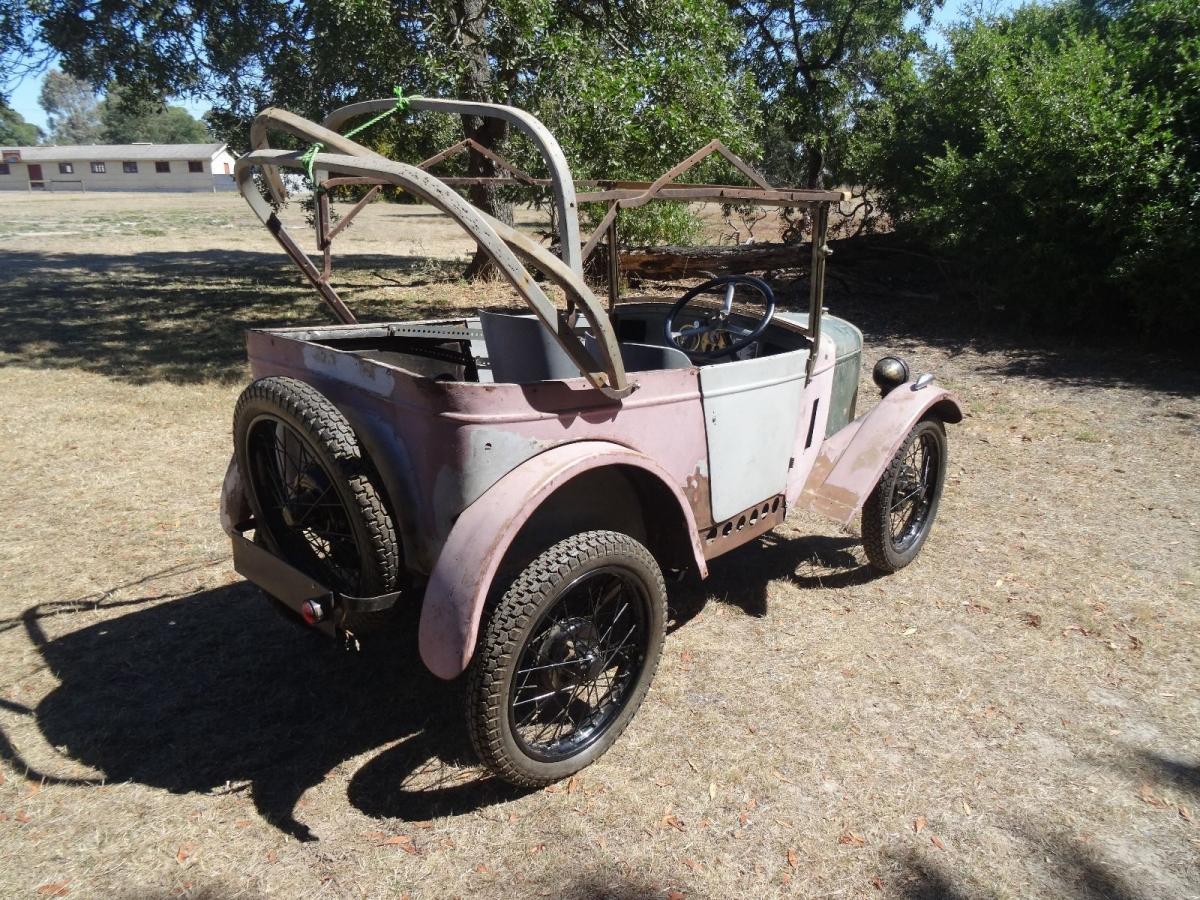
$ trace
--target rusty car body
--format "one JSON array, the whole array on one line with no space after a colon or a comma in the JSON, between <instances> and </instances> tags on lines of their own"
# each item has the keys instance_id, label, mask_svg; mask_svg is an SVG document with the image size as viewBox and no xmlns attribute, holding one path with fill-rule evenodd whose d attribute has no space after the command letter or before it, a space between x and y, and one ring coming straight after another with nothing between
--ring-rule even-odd
<instances>
[{"instance_id":1,"label":"rusty car body","mask_svg":"<svg viewBox=\"0 0 1200 900\"><path fill-rule=\"evenodd\" d=\"M777 189L716 141L651 183L574 182L556 140L533 116L509 106L411 97L407 112L500 117L537 147L548 175L537 179L499 159L503 183L536 185L553 195L559 255L470 205L455 189L478 179L438 178L428 171L460 146L415 166L388 160L337 132L346 123L389 108L391 98L337 109L320 125L273 108L254 119L251 151L237 162L236 178L248 203L332 310L340 325L250 330L246 346L255 383L303 400L298 383L328 402L325 421L347 422L355 473L341 476L334 453L282 412L245 413L222 493L222 525L233 541L236 568L279 602L330 634L355 628L353 616L418 602L420 658L436 676L452 680L475 665L468 711L477 748L491 770L517 784L544 784L587 765L614 741L646 691L661 649L661 572L706 574L714 559L778 526L792 509L807 508L845 525L892 476L889 501L903 491L925 504L918 551L934 515L945 469L944 434L924 477L899 457L918 426L960 421L958 401L927 375L914 379L900 361L888 358L876 370L884 395L866 415L854 415L863 339L857 329L822 308L827 224L839 192ZM384 185L393 185L449 215L485 250L528 308L526 315L492 313L418 321L359 323L332 286L331 244L345 226ZM775 311L769 286L743 275L712 279L685 302L618 297L617 211L664 199L806 207L812 219L807 312ZM331 512L326 534L308 534L342 487L339 478L354 478L374 531L391 529L398 564L388 583L339 578L357 557L335 536L357 530ZM268 197L286 199L280 170L305 168L303 153L270 148L269 136L279 131L315 143L317 264L286 230ZM721 153L753 183L748 187L676 183L704 154ZM620 612L556 613L581 585L626 603ZM609 297L602 303L584 279L584 262L605 238L609 249ZM345 183L369 186L361 202L331 227L327 189ZM589 237L580 237L578 203L608 203L608 211ZM632 650L613 645L627 608L646 639ZM312 554L284 552L291 530L307 540ZM882 556L871 560L887 571L908 563L898 551ZM734 296L758 293L767 311ZM522 707L538 710L523 734ZM550 284L565 297L565 309L551 301Z\"/></svg>"}]
</instances>

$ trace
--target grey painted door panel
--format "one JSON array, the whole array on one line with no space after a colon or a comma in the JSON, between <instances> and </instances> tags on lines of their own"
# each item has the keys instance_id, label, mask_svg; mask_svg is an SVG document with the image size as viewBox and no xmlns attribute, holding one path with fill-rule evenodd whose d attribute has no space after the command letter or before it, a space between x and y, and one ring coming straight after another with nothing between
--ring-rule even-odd
<instances>
[{"instance_id":1,"label":"grey painted door panel","mask_svg":"<svg viewBox=\"0 0 1200 900\"><path fill-rule=\"evenodd\" d=\"M802 350L754 359L702 367L700 375L709 457L710 491L714 521L721 521L784 490L802 411L807 352Z\"/></svg>"}]
</instances>

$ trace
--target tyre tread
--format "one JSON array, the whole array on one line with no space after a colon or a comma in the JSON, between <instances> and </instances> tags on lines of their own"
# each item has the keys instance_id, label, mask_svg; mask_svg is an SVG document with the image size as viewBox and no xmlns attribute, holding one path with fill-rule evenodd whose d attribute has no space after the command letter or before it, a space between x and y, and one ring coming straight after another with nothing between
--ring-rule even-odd
<instances>
[{"instance_id":1,"label":"tyre tread","mask_svg":"<svg viewBox=\"0 0 1200 900\"><path fill-rule=\"evenodd\" d=\"M572 536L554 545L528 565L499 599L485 608L479 643L469 671L468 692L468 728L472 743L482 762L495 774L513 784L526 787L544 786L562 777L535 777L514 765L503 745L501 732L507 711L502 701L504 680L514 657L521 652L521 635L529 622L561 587L564 580L584 562L627 553L639 559L656 577L657 598L665 599L666 589L658 564L647 548L629 536L613 531L589 531ZM662 653L654 653L648 659L638 684L626 703L636 709L643 699L657 668ZM630 715L615 722L603 739L608 747L617 740L632 719Z\"/></svg>"},{"instance_id":2,"label":"tyre tread","mask_svg":"<svg viewBox=\"0 0 1200 900\"><path fill-rule=\"evenodd\" d=\"M402 561L399 542L395 526L376 481L370 461L362 449L350 423L331 401L310 385L296 379L282 376L271 376L255 381L242 392L234 409L234 432L239 434L239 425L251 404L276 408L296 420L312 439L320 443L327 451L336 468L333 477L342 479L348 487L357 513L369 537L369 549L374 571L363 574L373 591L384 593L394 590L400 578Z\"/></svg>"}]
</instances>

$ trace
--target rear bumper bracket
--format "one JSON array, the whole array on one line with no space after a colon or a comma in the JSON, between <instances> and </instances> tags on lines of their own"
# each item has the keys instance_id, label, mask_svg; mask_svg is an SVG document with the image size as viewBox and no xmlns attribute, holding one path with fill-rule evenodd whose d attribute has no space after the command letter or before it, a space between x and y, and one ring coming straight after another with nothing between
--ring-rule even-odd
<instances>
[{"instance_id":1,"label":"rear bumper bracket","mask_svg":"<svg viewBox=\"0 0 1200 900\"><path fill-rule=\"evenodd\" d=\"M336 631L336 611L363 613L383 611L394 606L405 592L401 591L369 597L359 597L342 594L331 590L246 537L244 533L254 527L253 521L237 525L230 535L232 543L234 569L241 575L258 586L300 616L305 602L314 601L332 613L314 627L332 634Z\"/></svg>"}]
</instances>

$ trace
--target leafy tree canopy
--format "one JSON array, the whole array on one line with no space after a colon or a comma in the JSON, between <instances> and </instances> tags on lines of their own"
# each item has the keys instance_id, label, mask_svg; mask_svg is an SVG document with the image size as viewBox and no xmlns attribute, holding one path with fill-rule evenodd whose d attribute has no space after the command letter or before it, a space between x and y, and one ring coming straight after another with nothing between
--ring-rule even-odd
<instances>
[{"instance_id":1,"label":"leafy tree canopy","mask_svg":"<svg viewBox=\"0 0 1200 900\"><path fill-rule=\"evenodd\" d=\"M42 43L59 52L65 69L98 84L116 82L129 97L202 96L214 105L208 121L221 137L244 149L247 118L269 104L317 117L346 102L390 95L395 84L411 94L439 95L517 104L542 116L564 143L572 165L586 175L600 169L613 178L655 173L718 134L749 150L757 104L744 81L727 74L738 35L721 0L436 0L145 0L136 4L113 0L0 0L0 8L29 6L18 41L8 40L9 57ZM382 151L411 160L467 135L489 148L500 148L509 136L505 124L468 118L456 123L434 115L401 124L398 117L364 137ZM472 191L472 202L505 217L505 197L481 188ZM494 175L490 160L473 152L468 159L469 174Z\"/></svg>"},{"instance_id":2,"label":"leafy tree canopy","mask_svg":"<svg viewBox=\"0 0 1200 900\"><path fill-rule=\"evenodd\" d=\"M1013 310L1027 320L1097 328L1128 322L1176 336L1200 333L1200 311L1195 288L1200 278L1200 62L1200 7L1192 0L1129 0L1103 5L1081 0L1067 0L1051 6L1026 6L1006 16L971 19L948 31L948 47L889 78L874 105L860 116L856 165L882 194L896 223L963 261L978 278L1012 300Z\"/></svg>"},{"instance_id":3,"label":"leafy tree canopy","mask_svg":"<svg viewBox=\"0 0 1200 900\"><path fill-rule=\"evenodd\" d=\"M42 138L42 130L35 125L26 121L20 114L5 103L0 102L0 145L10 146L30 146L38 144Z\"/></svg>"},{"instance_id":4,"label":"leafy tree canopy","mask_svg":"<svg viewBox=\"0 0 1200 900\"><path fill-rule=\"evenodd\" d=\"M202 143L212 140L204 123L196 119L183 107L166 105L150 100L142 100L126 97L124 92L118 85L111 85L101 105L102 140L107 143L119 144L138 142L167 143Z\"/></svg>"},{"instance_id":5,"label":"leafy tree canopy","mask_svg":"<svg viewBox=\"0 0 1200 900\"><path fill-rule=\"evenodd\" d=\"M53 68L47 74L40 93L39 103L46 112L52 142L60 144L89 144L99 142L102 129L99 106L93 88L88 82L64 73Z\"/></svg>"},{"instance_id":6,"label":"leafy tree canopy","mask_svg":"<svg viewBox=\"0 0 1200 900\"><path fill-rule=\"evenodd\" d=\"M779 183L818 185L824 169L841 176L859 106L878 91L880 83L905 64L924 43L919 27L905 26L912 13L926 27L933 12L944 3L940 0L728 0L743 39L735 59L757 85L764 123L768 173Z\"/></svg>"},{"instance_id":7,"label":"leafy tree canopy","mask_svg":"<svg viewBox=\"0 0 1200 900\"><path fill-rule=\"evenodd\" d=\"M710 133L731 125L745 139L751 132L739 123L745 86L726 75L726 57L737 44L737 33L717 0L686 0L660 5L644 0L455 0L430 4L413 0L198 0L147 0L136 5L110 0L35 0L33 23L24 30L24 50L42 40L62 55L63 68L96 84L115 83L129 99L197 95L214 103L214 123L232 141L244 141L241 124L265 105L277 104L314 117L346 102L389 95L396 84L413 94L452 95L537 108L572 140L601 141L600 161L614 166L653 167ZM413 137L391 136L391 140L431 145L446 136L446 127L430 125ZM594 151L581 147L573 154L580 165L592 160ZM9 56L20 48L9 41Z\"/></svg>"}]
</instances>

